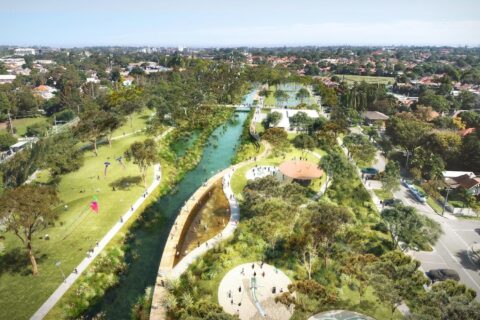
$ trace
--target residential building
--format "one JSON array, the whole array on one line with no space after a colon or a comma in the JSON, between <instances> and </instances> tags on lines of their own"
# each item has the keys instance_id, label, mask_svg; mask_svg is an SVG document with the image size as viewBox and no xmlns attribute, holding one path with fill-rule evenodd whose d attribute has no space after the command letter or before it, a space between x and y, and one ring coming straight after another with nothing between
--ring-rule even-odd
<instances>
[{"instance_id":1,"label":"residential building","mask_svg":"<svg viewBox=\"0 0 480 320\"><path fill-rule=\"evenodd\" d=\"M33 91L34 95L39 97L45 100L48 100L54 97L55 92L57 92L57 89L54 88L46 85L41 85L33 89Z\"/></svg>"},{"instance_id":2,"label":"residential building","mask_svg":"<svg viewBox=\"0 0 480 320\"><path fill-rule=\"evenodd\" d=\"M18 48L14 49L14 54L18 56L33 55L35 55L35 49L31 48Z\"/></svg>"},{"instance_id":3,"label":"residential building","mask_svg":"<svg viewBox=\"0 0 480 320\"><path fill-rule=\"evenodd\" d=\"M0 84L6 84L11 83L16 79L16 75L0 75Z\"/></svg>"}]
</instances>

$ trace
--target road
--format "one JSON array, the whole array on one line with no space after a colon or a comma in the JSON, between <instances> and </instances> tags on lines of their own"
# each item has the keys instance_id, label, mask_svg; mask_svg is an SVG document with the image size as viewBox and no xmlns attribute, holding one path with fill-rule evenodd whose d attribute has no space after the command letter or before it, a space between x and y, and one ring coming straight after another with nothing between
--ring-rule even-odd
<instances>
[{"instance_id":1,"label":"road","mask_svg":"<svg viewBox=\"0 0 480 320\"><path fill-rule=\"evenodd\" d=\"M477 292L477 299L480 298L480 268L472 263L469 258L468 251L475 242L480 242L480 221L476 220L469 220L457 219L451 215L444 217L438 215L428 204L422 204L415 200L408 190L402 184L401 189L394 193L394 197L401 200L406 205L413 206L422 214L440 223L444 233L436 243L432 252L426 252L422 251L410 253L421 262L422 268L425 272L431 269L447 268L456 270L460 276L460 281Z\"/></svg>"},{"instance_id":2,"label":"road","mask_svg":"<svg viewBox=\"0 0 480 320\"><path fill-rule=\"evenodd\" d=\"M433 252L417 251L412 251L408 253L421 262L421 269L428 271L432 269L446 268L456 270L460 276L460 282L473 289L477 292L477 299L480 299L480 265L476 265L469 259L469 251L474 243L480 243L480 220L471 220L461 219L446 213L444 217L440 216L427 204L423 204L417 201L405 186L401 185L399 190L394 193L394 198L399 199L406 205L416 208L418 212L438 222L442 227L443 234L433 247ZM375 188L380 184L375 181L364 182L365 186L369 191L375 204L380 211L383 208L377 196L373 193L371 189ZM380 152L377 151L375 161L372 166L382 172L387 161ZM359 133L363 132L355 127L352 132Z\"/></svg>"}]
</instances>

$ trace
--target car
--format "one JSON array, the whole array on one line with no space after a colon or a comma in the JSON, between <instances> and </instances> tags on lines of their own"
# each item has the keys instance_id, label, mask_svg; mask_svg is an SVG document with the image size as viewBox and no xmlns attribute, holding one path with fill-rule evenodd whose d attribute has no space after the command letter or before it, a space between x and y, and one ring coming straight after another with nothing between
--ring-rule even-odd
<instances>
[{"instance_id":1,"label":"car","mask_svg":"<svg viewBox=\"0 0 480 320\"><path fill-rule=\"evenodd\" d=\"M451 279L452 280L459 281L460 279L459 275L455 270L451 269L434 269L427 272L426 273L426 274L434 284L437 281L443 281Z\"/></svg>"},{"instance_id":2,"label":"car","mask_svg":"<svg viewBox=\"0 0 480 320\"><path fill-rule=\"evenodd\" d=\"M383 204L386 206L394 206L402 204L402 201L398 199L387 199L383 201Z\"/></svg>"},{"instance_id":3,"label":"car","mask_svg":"<svg viewBox=\"0 0 480 320\"><path fill-rule=\"evenodd\" d=\"M378 170L374 168L370 167L366 168L361 169L361 172L364 174L376 175L378 172Z\"/></svg>"}]
</instances>

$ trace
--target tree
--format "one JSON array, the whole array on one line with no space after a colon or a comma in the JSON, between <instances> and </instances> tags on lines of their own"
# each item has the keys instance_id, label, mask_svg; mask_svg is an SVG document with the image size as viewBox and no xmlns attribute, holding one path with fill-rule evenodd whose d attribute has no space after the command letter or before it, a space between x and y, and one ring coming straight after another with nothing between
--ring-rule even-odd
<instances>
[{"instance_id":1,"label":"tree","mask_svg":"<svg viewBox=\"0 0 480 320\"><path fill-rule=\"evenodd\" d=\"M327 175L327 179L326 183L329 183L331 178L335 179L336 178L350 178L354 173L350 165L345 157L336 152L332 152L324 156L320 159L320 166L326 171Z\"/></svg>"},{"instance_id":2,"label":"tree","mask_svg":"<svg viewBox=\"0 0 480 320\"><path fill-rule=\"evenodd\" d=\"M412 159L410 172L414 177L418 179L423 178L429 180L436 179L440 179L443 177L443 173L445 166L443 159L437 154L429 150L423 148L419 148L415 152L413 159Z\"/></svg>"},{"instance_id":3,"label":"tree","mask_svg":"<svg viewBox=\"0 0 480 320\"><path fill-rule=\"evenodd\" d=\"M146 183L146 179L147 169L153 164L159 161L159 157L156 148L156 142L152 139L147 139L143 142L134 142L124 154L127 161L131 161L139 167L142 179L144 183L144 187L147 187Z\"/></svg>"},{"instance_id":4,"label":"tree","mask_svg":"<svg viewBox=\"0 0 480 320\"><path fill-rule=\"evenodd\" d=\"M415 148L416 148L422 144L426 135L431 132L431 127L424 122L411 118L404 116L393 116L388 122L386 128L386 133L391 139L394 144L399 145L403 148L409 153L412 154ZM408 167L408 164L405 166Z\"/></svg>"},{"instance_id":5,"label":"tree","mask_svg":"<svg viewBox=\"0 0 480 320\"><path fill-rule=\"evenodd\" d=\"M289 145L288 136L287 132L282 128L268 128L262 135L262 139L264 139L269 142L274 146L279 149L283 149Z\"/></svg>"},{"instance_id":6,"label":"tree","mask_svg":"<svg viewBox=\"0 0 480 320\"><path fill-rule=\"evenodd\" d=\"M305 131L312 125L313 121L313 119L306 114L308 113L302 112L298 112L289 118L291 128L295 128L300 131Z\"/></svg>"},{"instance_id":7,"label":"tree","mask_svg":"<svg viewBox=\"0 0 480 320\"><path fill-rule=\"evenodd\" d=\"M319 252L323 255L325 269L337 235L342 229L344 225L348 223L352 220L352 216L347 208L327 203L321 202L308 206L308 212L303 216L301 229L302 229L305 235L307 244L313 252Z\"/></svg>"},{"instance_id":8,"label":"tree","mask_svg":"<svg viewBox=\"0 0 480 320\"><path fill-rule=\"evenodd\" d=\"M306 89L302 87L303 88L300 88L296 94L296 98L298 101L299 99L302 104L304 101L304 100L310 97L310 92Z\"/></svg>"},{"instance_id":9,"label":"tree","mask_svg":"<svg viewBox=\"0 0 480 320\"><path fill-rule=\"evenodd\" d=\"M480 130L476 132L466 136L463 140L462 146L461 150L462 150L460 159L462 160L462 166L464 170L469 170L477 172L480 167Z\"/></svg>"},{"instance_id":10,"label":"tree","mask_svg":"<svg viewBox=\"0 0 480 320\"><path fill-rule=\"evenodd\" d=\"M145 96L141 88L133 87L128 87L112 92L107 96L105 110L110 111L117 112L118 114L123 115L129 117L130 121L130 124L133 128L133 114L141 110L144 106L144 102L143 100Z\"/></svg>"},{"instance_id":11,"label":"tree","mask_svg":"<svg viewBox=\"0 0 480 320\"><path fill-rule=\"evenodd\" d=\"M5 151L9 150L9 147L17 142L17 138L16 138L12 135L8 133L0 133L0 151Z\"/></svg>"},{"instance_id":12,"label":"tree","mask_svg":"<svg viewBox=\"0 0 480 320\"><path fill-rule=\"evenodd\" d=\"M41 150L40 155L41 153L40 167L44 169L48 169L54 177L59 175L78 170L83 163L84 158L81 150L77 146L78 140L74 138L74 136L68 132L65 132L40 141L37 144Z\"/></svg>"},{"instance_id":13,"label":"tree","mask_svg":"<svg viewBox=\"0 0 480 320\"><path fill-rule=\"evenodd\" d=\"M55 189L48 187L29 184L23 185L15 189L9 189L5 190L0 199L0 211L2 219L7 231L13 232L21 241L25 247L32 266L32 271L33 275L38 274L38 269L32 245L33 235L45 228L52 222L55 216L52 206L59 202Z\"/></svg>"},{"instance_id":14,"label":"tree","mask_svg":"<svg viewBox=\"0 0 480 320\"><path fill-rule=\"evenodd\" d=\"M263 125L265 129L267 129L271 127L275 127L280 121L282 118L282 114L278 112L274 111L275 112L270 112L267 116L262 122L262 126Z\"/></svg>"},{"instance_id":15,"label":"tree","mask_svg":"<svg viewBox=\"0 0 480 320\"><path fill-rule=\"evenodd\" d=\"M431 289L420 296L419 299L411 300L414 302L412 314L407 318L413 320L423 320L430 319L451 320L476 319L480 317L480 303L475 299L476 295L475 291L468 288L464 285L452 280L447 280L435 284Z\"/></svg>"},{"instance_id":16,"label":"tree","mask_svg":"<svg viewBox=\"0 0 480 320\"><path fill-rule=\"evenodd\" d=\"M398 188L400 184L400 167L398 163L398 162L392 160L387 163L387 164L385 168L385 171L383 172L381 177L382 187L385 191L390 192L398 190Z\"/></svg>"},{"instance_id":17,"label":"tree","mask_svg":"<svg viewBox=\"0 0 480 320\"><path fill-rule=\"evenodd\" d=\"M288 100L289 96L287 92L278 89L274 92L274 96L277 101L277 106L282 104L282 102L284 102Z\"/></svg>"},{"instance_id":18,"label":"tree","mask_svg":"<svg viewBox=\"0 0 480 320\"><path fill-rule=\"evenodd\" d=\"M368 165L372 162L375 157L376 153L376 149L372 143L368 139L368 138L361 134L350 134L344 138L343 142L352 158L361 165Z\"/></svg>"},{"instance_id":19,"label":"tree","mask_svg":"<svg viewBox=\"0 0 480 320\"><path fill-rule=\"evenodd\" d=\"M372 254L354 254L348 256L344 264L343 265L342 272L354 278L358 282L357 286L361 298L363 297L369 284L370 284L371 274L366 272L366 268L378 259Z\"/></svg>"},{"instance_id":20,"label":"tree","mask_svg":"<svg viewBox=\"0 0 480 320\"><path fill-rule=\"evenodd\" d=\"M119 118L112 113L101 110L91 109L93 110L87 110L81 114L79 123L75 129L80 138L89 141L93 144L94 150L95 155L98 156L97 142L100 137L104 136L113 131L113 129L119 126Z\"/></svg>"},{"instance_id":21,"label":"tree","mask_svg":"<svg viewBox=\"0 0 480 320\"><path fill-rule=\"evenodd\" d=\"M307 149L311 150L315 148L316 146L315 140L307 134L303 133L298 135L294 138L293 143L294 144L296 148L303 149Z\"/></svg>"},{"instance_id":22,"label":"tree","mask_svg":"<svg viewBox=\"0 0 480 320\"><path fill-rule=\"evenodd\" d=\"M381 215L392 238L394 248L400 245L398 244L401 242L400 248L403 250L419 248L421 249L430 247L428 245L433 245L440 235L441 233L441 228L439 224L430 219L420 215L416 212L415 208L399 205L393 208L389 208L382 210Z\"/></svg>"}]
</instances>

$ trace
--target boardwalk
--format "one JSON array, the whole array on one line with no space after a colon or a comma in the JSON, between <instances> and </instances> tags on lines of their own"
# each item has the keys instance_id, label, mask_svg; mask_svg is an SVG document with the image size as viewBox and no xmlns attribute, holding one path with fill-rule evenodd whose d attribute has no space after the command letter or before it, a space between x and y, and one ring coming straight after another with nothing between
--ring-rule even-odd
<instances>
[{"instance_id":1,"label":"boardwalk","mask_svg":"<svg viewBox=\"0 0 480 320\"><path fill-rule=\"evenodd\" d=\"M195 192L180 212L171 231L170 236L165 246L157 275L157 279L153 297L150 319L155 320L165 319L165 310L162 303L167 292L164 285L167 280L176 279L197 259L220 242L228 238L232 235L238 224L240 217L238 202L234 195L230 185L230 181L235 171L239 168L254 161L248 160L232 166L224 170L208 180L204 185ZM189 229L187 223L190 214L192 213L196 203L220 178L223 178L223 190L229 202L231 215L229 223L221 232L186 255L178 264L174 266L176 249L180 242L183 230ZM271 149L269 143L265 143L265 149L263 153L257 157L258 160L268 155Z\"/></svg>"}]
</instances>

